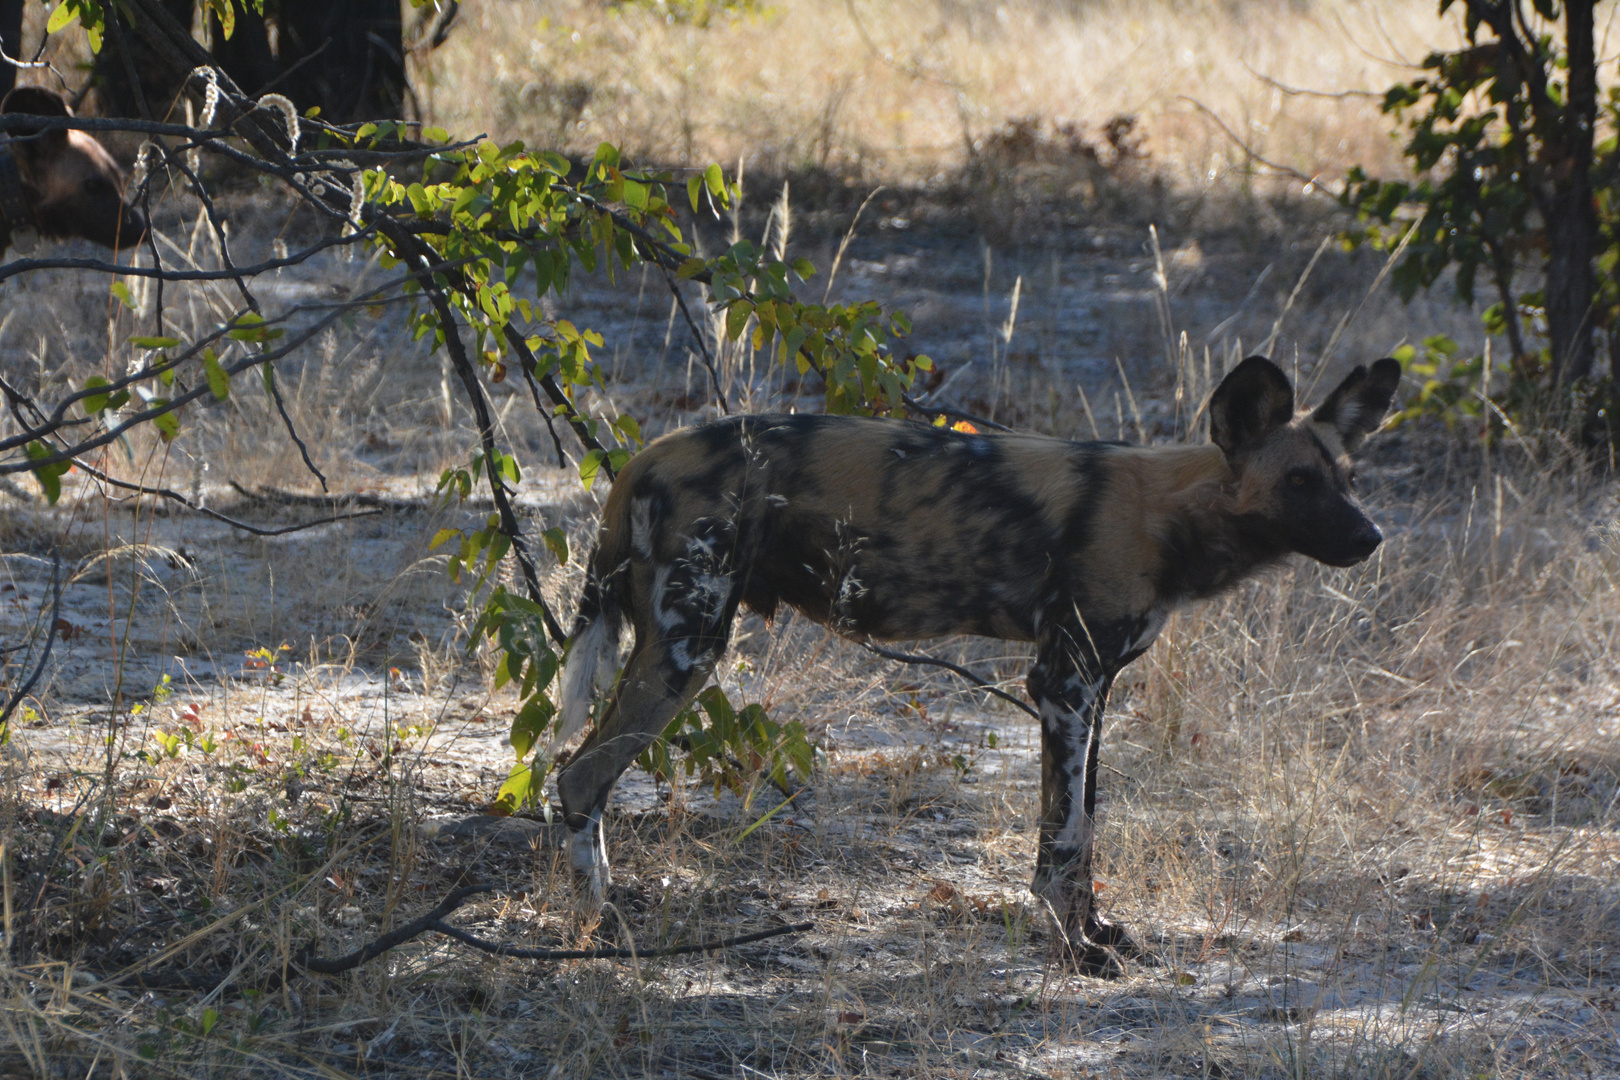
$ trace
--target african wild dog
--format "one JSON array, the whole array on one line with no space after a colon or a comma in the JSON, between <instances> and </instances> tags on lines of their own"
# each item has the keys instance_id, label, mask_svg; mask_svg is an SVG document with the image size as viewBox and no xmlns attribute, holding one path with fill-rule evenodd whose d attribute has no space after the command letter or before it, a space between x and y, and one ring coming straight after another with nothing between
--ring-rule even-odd
<instances>
[{"instance_id":1,"label":"african wild dog","mask_svg":"<svg viewBox=\"0 0 1620 1080\"><path fill-rule=\"evenodd\" d=\"M147 222L140 210L124 201L124 174L109 152L90 133L60 129L0 133L0 255L10 246L25 254L39 236L54 238L80 237L110 248L132 248L145 237ZM60 95L42 87L23 87L10 91L0 103L0 113L71 117L72 111Z\"/></svg>"},{"instance_id":2,"label":"african wild dog","mask_svg":"<svg viewBox=\"0 0 1620 1080\"><path fill-rule=\"evenodd\" d=\"M633 459L610 490L563 677L559 743L584 727L593 692L610 680L624 619L635 628L635 647L593 731L556 779L574 865L600 892L609 877L600 820L616 779L710 677L725 648L739 603L769 617L783 602L845 635L885 640L969 634L1037 643L1037 657L1026 684L1042 723L1042 804L1033 892L1049 906L1069 958L1088 971L1113 970L1109 950L1133 951L1128 936L1096 915L1091 873L1100 724L1115 674L1149 647L1174 606L1222 591L1294 551L1336 567L1362 562L1381 544L1381 533L1356 504L1349 453L1382 421L1402 372L1394 359L1355 369L1314 412L1295 417L1293 387L1272 362L1253 356L1229 373L1208 401L1212 445L1156 447L1074 442L1023 434L967 434L914 422L818 415L734 417L666 435Z\"/></svg>"}]
</instances>

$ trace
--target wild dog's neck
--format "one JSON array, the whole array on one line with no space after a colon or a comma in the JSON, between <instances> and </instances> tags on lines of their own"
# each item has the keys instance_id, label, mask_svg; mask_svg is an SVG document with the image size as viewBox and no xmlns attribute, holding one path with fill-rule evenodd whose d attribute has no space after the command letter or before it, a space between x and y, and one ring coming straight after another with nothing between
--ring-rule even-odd
<instances>
[{"instance_id":1,"label":"wild dog's neck","mask_svg":"<svg viewBox=\"0 0 1620 1080\"><path fill-rule=\"evenodd\" d=\"M1285 556L1288 549L1272 523L1262 515L1240 510L1236 496L1236 481L1220 451L1212 446L1196 448L1202 454L1189 454L1171 494L1161 503L1159 527L1154 530L1159 549L1157 591L1162 601L1170 604L1213 596Z\"/></svg>"}]
</instances>

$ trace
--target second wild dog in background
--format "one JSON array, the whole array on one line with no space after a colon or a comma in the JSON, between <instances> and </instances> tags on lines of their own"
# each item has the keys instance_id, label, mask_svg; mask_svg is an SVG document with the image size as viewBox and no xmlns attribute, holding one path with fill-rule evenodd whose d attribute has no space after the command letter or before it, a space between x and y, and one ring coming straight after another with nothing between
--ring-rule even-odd
<instances>
[{"instance_id":1,"label":"second wild dog in background","mask_svg":"<svg viewBox=\"0 0 1620 1080\"><path fill-rule=\"evenodd\" d=\"M1097 914L1092 877L1099 742L1107 694L1117 673L1147 649L1176 605L1214 595L1295 552L1336 567L1367 560L1383 538L1356 502L1350 453L1382 422L1402 374L1394 359L1355 368L1314 411L1296 416L1293 387L1270 360L1251 356L1226 376L1209 400L1211 445L1158 447L1076 442L1025 434L968 434L913 422L826 415L736 416L664 436L633 459L616 480L606 504L565 666L556 746L584 728L594 693L611 683L623 623L636 631L632 651L587 740L557 776L572 864L601 893L610 877L600 823L617 778L709 680L726 647L739 603L769 617L783 602L847 636L886 640L969 634L1036 643L1038 653L1026 685L1042 719L1042 796L1034 892L1052 913L1062 953L1084 971L1117 972L1115 955L1138 952L1128 935Z\"/></svg>"},{"instance_id":2,"label":"second wild dog in background","mask_svg":"<svg viewBox=\"0 0 1620 1080\"><path fill-rule=\"evenodd\" d=\"M125 201L123 171L107 150L91 134L71 129L41 129L0 133L0 255L9 247L27 255L37 238L83 238L113 249L131 249L143 239L148 225L140 210ZM0 104L0 114L21 114L50 117L69 117L73 113L60 95L42 87L20 87L8 93Z\"/></svg>"}]
</instances>

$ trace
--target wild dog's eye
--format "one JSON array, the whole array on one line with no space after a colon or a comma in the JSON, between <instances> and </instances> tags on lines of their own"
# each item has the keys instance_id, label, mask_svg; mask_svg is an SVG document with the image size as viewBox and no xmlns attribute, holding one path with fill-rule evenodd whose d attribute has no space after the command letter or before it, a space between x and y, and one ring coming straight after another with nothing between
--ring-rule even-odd
<instances>
[{"instance_id":1,"label":"wild dog's eye","mask_svg":"<svg viewBox=\"0 0 1620 1080\"><path fill-rule=\"evenodd\" d=\"M1315 478L1311 471L1303 469L1290 471L1287 478L1290 485L1296 488L1304 488L1310 486Z\"/></svg>"}]
</instances>

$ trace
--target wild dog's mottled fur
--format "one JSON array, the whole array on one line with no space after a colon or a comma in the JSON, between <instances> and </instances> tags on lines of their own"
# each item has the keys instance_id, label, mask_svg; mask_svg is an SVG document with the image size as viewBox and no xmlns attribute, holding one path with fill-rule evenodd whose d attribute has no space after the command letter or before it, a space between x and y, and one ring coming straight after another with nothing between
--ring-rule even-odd
<instances>
[{"instance_id":1,"label":"wild dog's mottled fur","mask_svg":"<svg viewBox=\"0 0 1620 1080\"><path fill-rule=\"evenodd\" d=\"M124 201L124 173L110 154L89 132L52 129L34 132L15 131L4 150L15 156L24 199L39 235L50 238L82 237L110 248L133 249L145 236L147 222L140 210ZM63 117L74 115L61 95L42 87L26 86L10 91L0 103L0 112ZM13 240L9 230L0 224L0 255Z\"/></svg>"},{"instance_id":2,"label":"wild dog's mottled fur","mask_svg":"<svg viewBox=\"0 0 1620 1080\"><path fill-rule=\"evenodd\" d=\"M565 730L572 733L585 717L592 686L611 654L622 618L632 621L636 646L589 739L557 778L576 867L605 887L608 869L600 837L601 815L617 777L713 674L740 603L768 616L785 603L847 635L906 640L965 633L1038 644L1027 686L1043 720L1043 803L1034 891L1049 903L1073 957L1094 971L1110 964L1106 949L1129 941L1095 916L1091 880L1098 740L1108 690L1116 673L1150 645L1173 606L1218 592L1293 551L1339 566L1362 561L1382 539L1350 495L1349 451L1381 421L1400 374L1394 360L1355 370L1315 413L1295 418L1292 387L1271 362L1252 357L1233 371L1210 399L1212 445L1150 448L1019 435L966 434L916 423L833 416L740 416L665 436L633 459L612 488L581 604L564 685Z\"/></svg>"}]
</instances>

